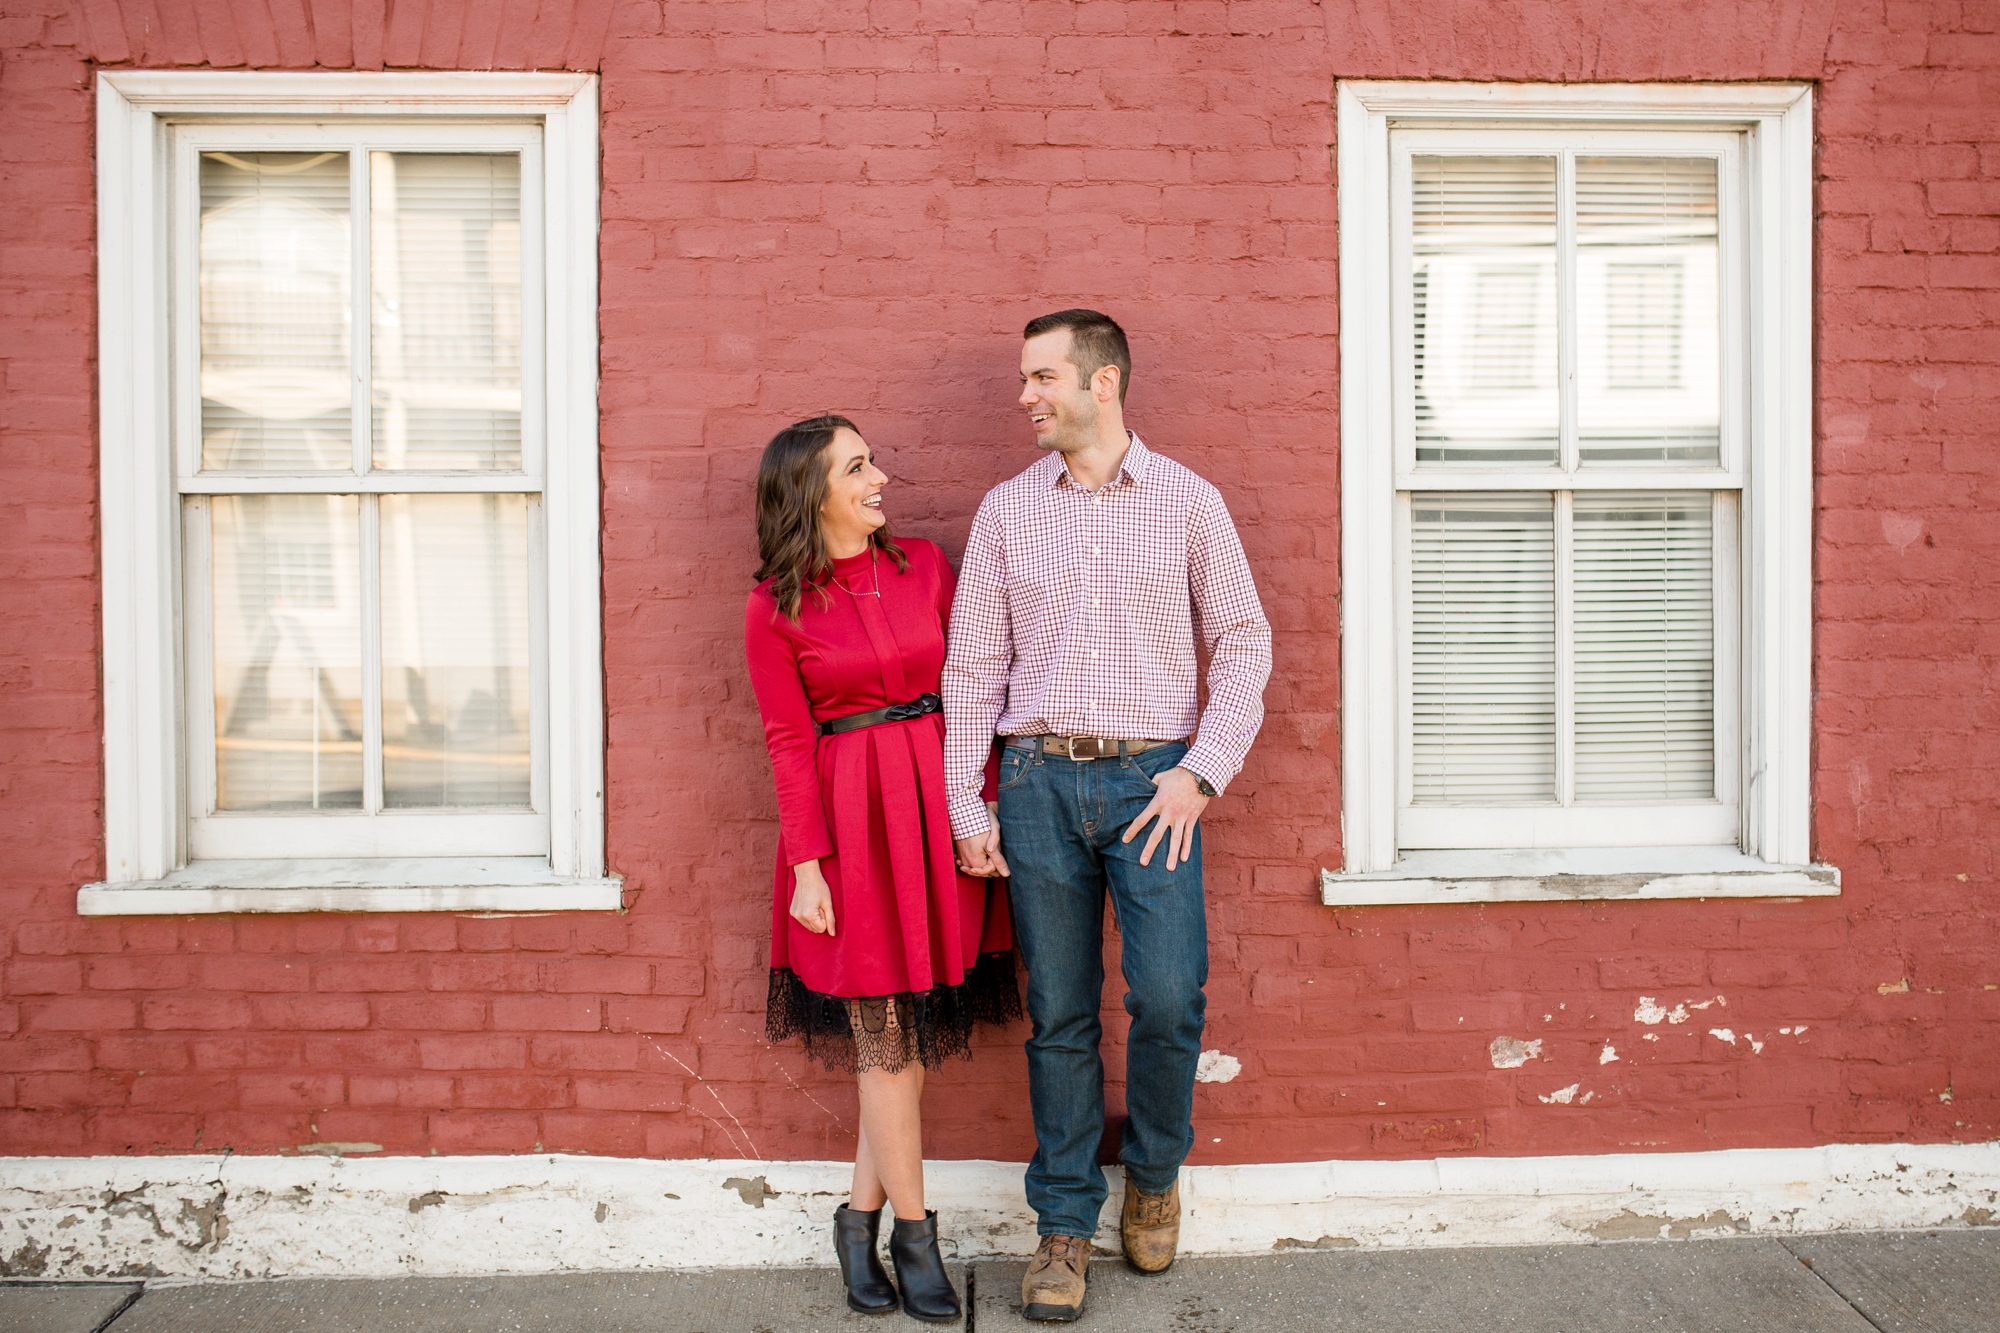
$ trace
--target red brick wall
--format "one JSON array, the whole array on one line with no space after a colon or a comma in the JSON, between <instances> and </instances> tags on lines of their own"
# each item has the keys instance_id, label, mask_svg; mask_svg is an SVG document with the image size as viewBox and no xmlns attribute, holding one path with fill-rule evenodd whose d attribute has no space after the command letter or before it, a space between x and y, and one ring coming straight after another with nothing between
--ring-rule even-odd
<instances>
[{"instance_id":1,"label":"red brick wall","mask_svg":"<svg viewBox=\"0 0 2000 1333\"><path fill-rule=\"evenodd\" d=\"M1034 456L1011 399L1018 327L1048 307L1099 304L1134 331L1133 421L1151 442L1215 480L1236 514L1278 636L1268 724L1247 770L1210 820L1211 1044L1242 1060L1239 1079L1199 1089L1197 1161L1765 1146L1882 1139L1985 1139L2000 1131L2000 947L1994 931L2000 784L1993 404L2000 386L2000 10L1989 4L1357 0L1153 3L963 0L457 4L0 2L0 615L10 630L0 651L0 1152L288 1151L312 1141L372 1141L393 1152L549 1151L820 1158L848 1152L852 1092L759 1040L774 814L737 635L752 556L747 480L773 427L823 407L854 414L886 457L899 526L957 549L980 492ZM91 70L100 65L194 66L600 68L604 74L604 485L611 859L631 890L628 916L77 919L73 890L102 871L94 508ZM1338 862L1335 254L1331 90L1341 76L1521 80L1818 79L1817 851L1846 875L1839 900L1327 910L1315 904L1314 871ZM1027 1156L1022 1057L1012 1036L935 1078L928 1106L934 1156ZM1716 1003L1685 1024L1636 1025L1638 998ZM1496 1034L1544 1040L1541 1060L1496 1072L1486 1046ZM1589 1102L1538 1099L1579 1081Z\"/></svg>"}]
</instances>

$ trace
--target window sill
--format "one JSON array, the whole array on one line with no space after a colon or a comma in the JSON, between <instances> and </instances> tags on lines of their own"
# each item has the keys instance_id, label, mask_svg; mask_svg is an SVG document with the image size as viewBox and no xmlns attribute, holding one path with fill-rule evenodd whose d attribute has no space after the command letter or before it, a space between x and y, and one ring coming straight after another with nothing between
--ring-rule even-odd
<instances>
[{"instance_id":1,"label":"window sill","mask_svg":"<svg viewBox=\"0 0 2000 1333\"><path fill-rule=\"evenodd\" d=\"M1321 903L1334 906L1484 902L1839 896L1839 869L1823 865L1773 865L1724 846L1635 848L1446 850L1403 853L1389 871L1350 874L1321 870Z\"/></svg>"},{"instance_id":2,"label":"window sill","mask_svg":"<svg viewBox=\"0 0 2000 1333\"><path fill-rule=\"evenodd\" d=\"M541 857L489 857L485 858L391 858L360 860L221 860L198 862L157 881L88 884L78 891L78 912L83 916L295 912L445 912L622 911L622 877L572 878L555 874Z\"/></svg>"}]
</instances>

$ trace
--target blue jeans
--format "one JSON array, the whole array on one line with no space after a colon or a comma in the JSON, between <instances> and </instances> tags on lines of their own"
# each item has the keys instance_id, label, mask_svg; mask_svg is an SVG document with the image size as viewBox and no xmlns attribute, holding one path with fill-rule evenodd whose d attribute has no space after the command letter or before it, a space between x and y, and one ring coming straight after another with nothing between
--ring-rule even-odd
<instances>
[{"instance_id":1,"label":"blue jeans","mask_svg":"<svg viewBox=\"0 0 2000 1333\"><path fill-rule=\"evenodd\" d=\"M1010 866L1015 937L1028 973L1027 1000L1033 1033L1026 1045L1037 1150L1026 1174L1026 1193L1042 1235L1093 1236L1108 1188L1097 1158L1104 1125L1100 1007L1103 982L1102 920L1108 888L1121 937L1126 1010L1132 1017L1127 1050L1127 1113L1119 1154L1129 1179L1147 1194L1166 1191L1193 1144L1191 1101L1204 1024L1207 947L1199 829L1190 859L1168 873L1164 838L1146 867L1138 859L1153 825L1128 845L1120 836L1154 796L1154 777L1177 764L1187 748L1177 742L1133 756L1077 762L1010 744L1003 752L999 793L1002 852Z\"/></svg>"}]
</instances>

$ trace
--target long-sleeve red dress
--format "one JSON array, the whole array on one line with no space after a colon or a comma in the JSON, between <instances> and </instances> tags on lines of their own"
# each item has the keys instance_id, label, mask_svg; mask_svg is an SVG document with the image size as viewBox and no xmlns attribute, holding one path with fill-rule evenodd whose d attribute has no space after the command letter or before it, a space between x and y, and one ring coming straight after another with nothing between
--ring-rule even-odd
<instances>
[{"instance_id":1,"label":"long-sleeve red dress","mask_svg":"<svg viewBox=\"0 0 2000 1333\"><path fill-rule=\"evenodd\" d=\"M767 1033L774 1041L802 1034L808 1053L834 1068L898 1068L911 1057L933 1067L946 1055L968 1058L974 1021L1009 1022L1020 1014L1005 883L958 874L946 809L941 712L820 737L817 723L912 701L939 690L956 576L939 548L926 540L904 539L906 570L876 549L834 563L830 580L805 591L796 624L781 612L767 582L749 595L745 621L746 655L771 757L781 833L775 874ZM810 932L789 916L796 864L817 858L830 890L837 935Z\"/></svg>"}]
</instances>

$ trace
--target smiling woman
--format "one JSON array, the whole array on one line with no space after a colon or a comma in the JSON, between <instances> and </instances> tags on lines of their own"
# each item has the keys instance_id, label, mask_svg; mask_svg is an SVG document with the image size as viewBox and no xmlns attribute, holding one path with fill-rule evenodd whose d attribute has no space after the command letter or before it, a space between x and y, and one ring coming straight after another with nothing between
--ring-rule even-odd
<instances>
[{"instance_id":1,"label":"smiling woman","mask_svg":"<svg viewBox=\"0 0 2000 1333\"><path fill-rule=\"evenodd\" d=\"M757 519L761 565L754 577L769 581L780 610L796 624L804 588L819 583L821 597L831 596L824 586L834 558L853 557L872 548L894 560L898 573L906 571L909 561L890 533L881 509L880 492L889 479L873 466L872 457L856 426L845 417L830 414L796 423L777 434L766 447L757 481ZM822 457L831 448L837 457Z\"/></svg>"},{"instance_id":2,"label":"smiling woman","mask_svg":"<svg viewBox=\"0 0 2000 1333\"><path fill-rule=\"evenodd\" d=\"M851 1202L836 1212L836 1245L853 1309L881 1313L900 1304L919 1319L956 1319L960 1307L938 1257L935 1214L925 1208L919 1108L925 1072L948 1056L969 1059L975 1021L1004 1022L1019 1016L1006 897L995 881L960 871L945 808L941 679L955 578L940 549L912 540L906 553L891 537L881 504L887 479L852 421L825 415L781 430L765 449L758 480L759 581L745 613L746 656L763 720L777 794L781 836L774 888L767 1034L773 1042L801 1035L809 1056L858 1075L861 1118ZM883 1202L893 1203L898 1296L875 1254Z\"/></svg>"}]
</instances>

